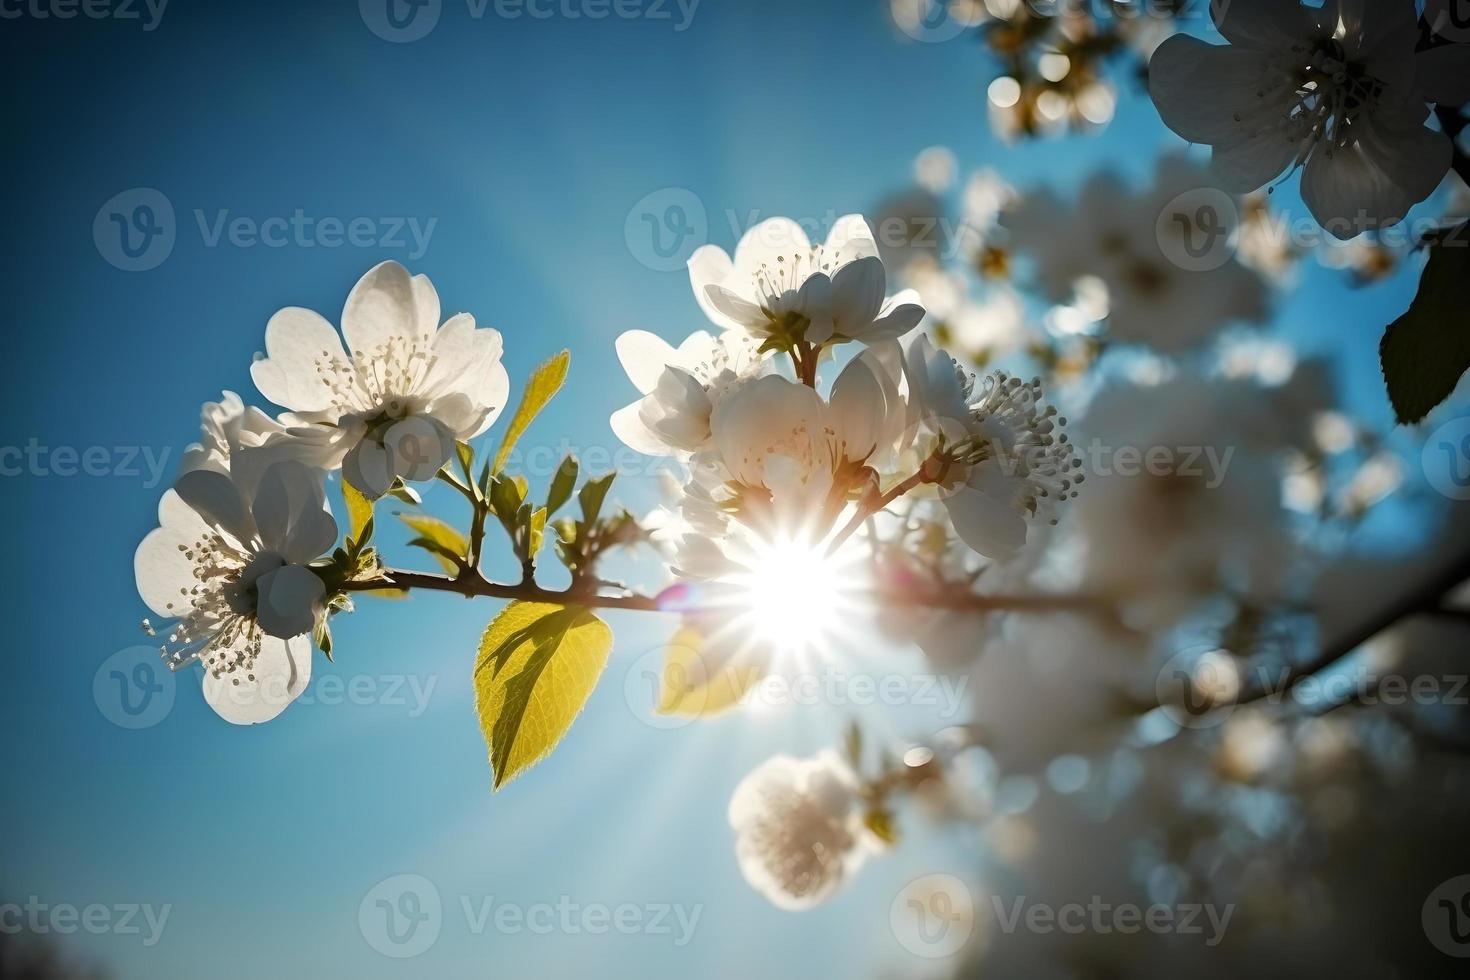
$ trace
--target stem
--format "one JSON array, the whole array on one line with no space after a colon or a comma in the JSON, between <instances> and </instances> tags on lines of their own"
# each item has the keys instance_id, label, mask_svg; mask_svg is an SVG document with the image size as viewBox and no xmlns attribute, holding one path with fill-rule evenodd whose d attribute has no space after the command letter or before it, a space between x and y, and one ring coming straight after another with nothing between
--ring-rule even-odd
<instances>
[{"instance_id":1,"label":"stem","mask_svg":"<svg viewBox=\"0 0 1470 980\"><path fill-rule=\"evenodd\" d=\"M870 518L883 510L890 504L911 490L925 482L925 468L919 471L875 499L861 502L857 512L849 522L832 540L828 547L826 554L830 556Z\"/></svg>"},{"instance_id":2,"label":"stem","mask_svg":"<svg viewBox=\"0 0 1470 980\"><path fill-rule=\"evenodd\" d=\"M593 607L655 611L660 610L656 598L642 595L605 596L583 589L550 590L531 583L505 584L492 582L475 572L455 578L429 573L384 569L377 578L342 583L341 590L351 592L359 592L389 589L438 591L459 594L467 598L482 597L578 605Z\"/></svg>"},{"instance_id":3,"label":"stem","mask_svg":"<svg viewBox=\"0 0 1470 980\"><path fill-rule=\"evenodd\" d=\"M612 609L671 613L700 612L700 607L661 608L657 597L638 594L618 596L600 595L591 588L547 589L533 583L507 584L492 582L477 575L454 578L436 574L387 569L373 579L344 582L339 588L348 592L415 589L453 593L469 598L484 597ZM870 592L867 596L879 604L981 612L1010 611L1039 612L1089 609L1098 606L1097 598L1083 595L942 593L917 591L891 592Z\"/></svg>"}]
</instances>

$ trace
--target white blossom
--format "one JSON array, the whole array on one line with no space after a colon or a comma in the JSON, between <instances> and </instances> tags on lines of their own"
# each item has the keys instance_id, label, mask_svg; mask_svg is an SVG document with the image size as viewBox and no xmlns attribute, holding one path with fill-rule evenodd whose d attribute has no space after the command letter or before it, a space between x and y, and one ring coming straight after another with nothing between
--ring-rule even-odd
<instances>
[{"instance_id":1,"label":"white blossom","mask_svg":"<svg viewBox=\"0 0 1470 980\"><path fill-rule=\"evenodd\" d=\"M675 349L651 332L635 330L623 333L616 341L617 353L626 373L644 397L613 414L610 421L612 429L627 446L649 455L687 455L707 448L711 437L710 420L715 403L734 386L761 373L769 366L756 351L756 342L732 331L714 339L706 331L696 331Z\"/></svg>"},{"instance_id":2,"label":"white blossom","mask_svg":"<svg viewBox=\"0 0 1470 980\"><path fill-rule=\"evenodd\" d=\"M924 314L916 294L906 291L885 301L886 276L872 232L861 215L848 215L836 221L823 245L813 246L798 223L786 218L772 218L760 223L742 235L733 259L716 245L704 245L688 260L691 282L699 305L714 323L728 330L739 330L783 350L800 341L816 346L853 340L869 343L895 339L916 326Z\"/></svg>"},{"instance_id":3,"label":"white blossom","mask_svg":"<svg viewBox=\"0 0 1470 980\"><path fill-rule=\"evenodd\" d=\"M729 807L729 820L735 834L735 848L740 870L749 884L778 907L791 910L810 908L829 898L861 865L871 848L861 824L858 781L848 766L832 752L824 752L813 758L799 759L784 755L773 756L746 776L734 792Z\"/></svg>"},{"instance_id":4,"label":"white blossom","mask_svg":"<svg viewBox=\"0 0 1470 980\"><path fill-rule=\"evenodd\" d=\"M1203 168L1177 156L1161 158L1148 189L1134 190L1109 171L1092 175L1083 184L1072 202L1045 188L1024 193L1000 218L1014 248L1032 260L1036 286L1053 303L1071 303L1085 289L1103 288L1110 338L1173 353L1201 344L1230 322L1262 322L1269 311L1267 286L1262 277L1232 257L1213 269L1187 269L1179 261L1189 240L1218 230L1185 228L1159 218L1171 214L1171 204L1182 195L1210 187L1210 176Z\"/></svg>"},{"instance_id":5,"label":"white blossom","mask_svg":"<svg viewBox=\"0 0 1470 980\"><path fill-rule=\"evenodd\" d=\"M1041 408L1039 380L1026 384L997 370L979 381L964 372L946 351L934 348L922 334L906 349L905 366L911 411L915 418L916 457L923 459L934 451L944 451L947 462L934 481L940 483L942 501L959 537L976 552L997 560L1011 558L1026 542L1028 521L1039 518L1056 522L1051 513L1056 505L1076 495L1079 463L1059 426L1063 422L1052 407Z\"/></svg>"},{"instance_id":6,"label":"white blossom","mask_svg":"<svg viewBox=\"0 0 1470 980\"><path fill-rule=\"evenodd\" d=\"M321 612L324 584L308 565L334 546L338 528L325 504L323 472L289 456L301 446L280 436L227 392L225 403L205 405L205 439L189 450L184 472L159 503L159 527L146 536L135 554L135 575L140 595L156 615L167 620L165 659L174 670L198 662L203 664L205 700L226 720L243 725L272 719L306 688L311 672L311 632ZM277 437L260 441L266 431Z\"/></svg>"},{"instance_id":7,"label":"white blossom","mask_svg":"<svg viewBox=\"0 0 1470 980\"><path fill-rule=\"evenodd\" d=\"M906 418L899 392L897 350L870 349L848 363L833 385L829 399L824 400L814 388L771 373L734 388L713 407L710 419L710 448L692 457L693 481L686 492L683 513L692 526L709 531L724 528L726 515L769 537L801 537L814 544L823 538L848 501L849 491L865 484L874 466L885 464L892 456Z\"/></svg>"},{"instance_id":8,"label":"white blossom","mask_svg":"<svg viewBox=\"0 0 1470 980\"><path fill-rule=\"evenodd\" d=\"M440 299L426 276L412 276L396 262L385 262L368 271L349 293L341 318L345 349L335 329L317 313L297 307L284 308L271 318L266 331L267 355L252 365L252 376L264 396L292 412L281 420L304 437L325 443L319 462L327 468L342 467L345 479L372 499L383 495L397 479L427 481L453 456L456 440L467 441L488 429L504 407L510 386L501 359L502 341L498 330L477 327L473 315L459 314L440 324Z\"/></svg>"},{"instance_id":9,"label":"white blossom","mask_svg":"<svg viewBox=\"0 0 1470 980\"><path fill-rule=\"evenodd\" d=\"M1228 189L1244 193L1268 184L1285 171L1303 168L1301 193L1317 222L1342 239L1395 223L1436 188L1451 163L1449 137L1426 126L1427 102L1456 106L1470 98L1470 45L1441 45L1416 54L1419 30L1414 3L1379 0L1329 0L1314 9L1292 0L1233 0L1210 5L1227 45L1214 46L1186 34L1176 34L1158 47L1150 61L1149 90L1165 123L1186 140L1212 145L1215 165Z\"/></svg>"}]
</instances>

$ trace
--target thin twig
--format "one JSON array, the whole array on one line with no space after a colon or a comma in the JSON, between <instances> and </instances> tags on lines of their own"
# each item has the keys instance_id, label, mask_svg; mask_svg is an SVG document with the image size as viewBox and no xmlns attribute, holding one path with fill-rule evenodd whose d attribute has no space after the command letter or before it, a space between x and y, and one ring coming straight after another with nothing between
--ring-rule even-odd
<instances>
[{"instance_id":1,"label":"thin twig","mask_svg":"<svg viewBox=\"0 0 1470 980\"><path fill-rule=\"evenodd\" d=\"M680 603L676 606L661 604L658 597L639 594L604 595L587 588L560 590L549 589L533 584L509 584L492 582L479 576L448 577L436 574L384 569L376 578L345 582L340 588L351 593L385 590L420 590L446 592L471 598L483 597L601 608L683 614L729 609L728 605L706 608ZM864 597L880 605L917 607L980 612L1037 612L1070 610L1079 611L1098 608L1101 600L1085 595L1028 594L981 594L961 592L906 591L872 591Z\"/></svg>"}]
</instances>

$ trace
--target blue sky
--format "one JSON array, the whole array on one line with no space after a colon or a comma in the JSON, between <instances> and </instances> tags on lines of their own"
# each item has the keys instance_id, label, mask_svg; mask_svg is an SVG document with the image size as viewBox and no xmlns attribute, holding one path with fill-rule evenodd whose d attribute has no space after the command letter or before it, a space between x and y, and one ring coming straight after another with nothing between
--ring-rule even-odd
<instances>
[{"instance_id":1,"label":"blue sky","mask_svg":"<svg viewBox=\"0 0 1470 980\"><path fill-rule=\"evenodd\" d=\"M317 659L317 678L358 679L359 695L319 687L272 724L245 732L218 722L186 675L165 718L139 731L113 725L93 697L94 675L113 653L142 643L131 555L156 514L147 462L166 454L170 479L204 402L228 387L257 402L247 373L270 313L291 304L335 315L356 276L386 257L431 276L448 311L466 309L503 332L512 381L564 346L574 353L568 389L540 419L527 445L614 448L606 417L633 397L611 348L620 331L641 326L675 340L700 324L684 274L650 268L627 220L639 201L700 201L713 242L733 247L730 216L787 214L813 220L863 209L907 181L913 155L934 143L952 147L964 168L990 164L1015 180L1070 184L1099 164L1144 176L1158 151L1178 144L1134 90L1107 135L1005 148L987 133L983 99L990 68L973 40L917 44L894 29L883 2L701 2L684 31L671 19L476 18L463 0L446 0L432 34L408 44L376 37L352 1L223 3L172 0L152 31L138 20L22 17L0 23L6 142L4 295L8 364L0 446L102 447L110 474L4 476L9 624L0 723L11 749L1 812L0 896L51 903L171 905L163 939L78 933L67 944L127 977L477 976L595 969L608 976L869 975L912 967L887 930L887 902L904 880L944 864L959 839L914 840L826 907L798 916L773 910L738 878L724 808L738 778L772 752L808 753L836 741L846 714L793 708L668 732L650 725L636 693L641 660L671 628L652 617L612 616L619 643L601 687L555 757L494 797L468 685L472 651L495 606L428 595L338 618L336 665ZM1387 423L1374 355L1379 333L1412 296L1414 272L1344 299L1339 276L1309 268L1300 289L1281 303L1278 327L1308 348L1333 352L1348 401L1371 423ZM700 906L693 941L679 947L666 935L475 933L461 906L497 902ZM377 955L358 928L358 904L378 881L404 872L429 878L445 904L440 939L418 959L399 961ZM94 241L93 222L105 201L140 188L157 189L175 210L173 250L152 270L117 269ZM210 237L221 221L293 217L370 221L370 245L269 247ZM870 717L876 731L923 730L925 718ZM652 481L631 479L613 495L647 504ZM853 658L888 656L919 669L914 654L874 646ZM422 254L394 222L432 229Z\"/></svg>"}]
</instances>

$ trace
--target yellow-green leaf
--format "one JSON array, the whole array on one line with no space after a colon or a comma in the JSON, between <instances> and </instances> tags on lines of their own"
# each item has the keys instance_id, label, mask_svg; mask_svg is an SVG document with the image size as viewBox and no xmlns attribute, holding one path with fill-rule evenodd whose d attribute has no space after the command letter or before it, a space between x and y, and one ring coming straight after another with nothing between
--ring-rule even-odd
<instances>
[{"instance_id":1,"label":"yellow-green leaf","mask_svg":"<svg viewBox=\"0 0 1470 980\"><path fill-rule=\"evenodd\" d=\"M430 552L450 574L458 572L460 567L453 557L464 558L468 555L469 543L461 533L446 522L430 516L417 514L399 514L398 519L421 536L411 543Z\"/></svg>"},{"instance_id":2,"label":"yellow-green leaf","mask_svg":"<svg viewBox=\"0 0 1470 980\"><path fill-rule=\"evenodd\" d=\"M373 514L373 502L344 479L341 483L348 519L349 535L353 540L357 540L366 524Z\"/></svg>"},{"instance_id":3,"label":"yellow-green leaf","mask_svg":"<svg viewBox=\"0 0 1470 980\"><path fill-rule=\"evenodd\" d=\"M512 602L494 619L483 636L475 667L474 684L479 722L487 744L497 789L549 754L562 739L585 704L606 665L614 640L608 626L585 608L545 603Z\"/></svg>"},{"instance_id":4,"label":"yellow-green leaf","mask_svg":"<svg viewBox=\"0 0 1470 980\"><path fill-rule=\"evenodd\" d=\"M675 634L667 648L659 682L658 714L696 717L716 715L737 705L753 687L767 676L768 671L758 664L750 662L730 662L706 654L706 640L696 627L684 626Z\"/></svg>"},{"instance_id":5,"label":"yellow-green leaf","mask_svg":"<svg viewBox=\"0 0 1470 980\"><path fill-rule=\"evenodd\" d=\"M534 419L560 389L566 379L570 358L570 351L564 350L536 368L529 379L520 403L511 420L494 458L493 471L498 474L503 468L515 445Z\"/></svg>"}]
</instances>

